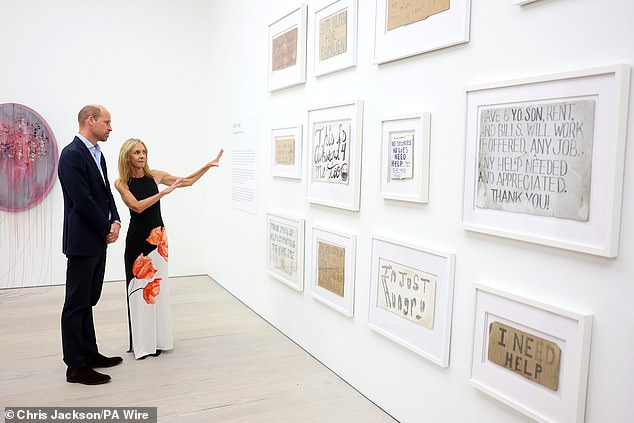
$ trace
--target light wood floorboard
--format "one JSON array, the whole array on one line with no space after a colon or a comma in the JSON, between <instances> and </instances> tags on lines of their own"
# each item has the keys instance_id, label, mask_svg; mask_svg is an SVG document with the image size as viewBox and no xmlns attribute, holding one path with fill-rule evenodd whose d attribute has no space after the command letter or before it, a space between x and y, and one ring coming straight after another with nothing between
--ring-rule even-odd
<instances>
[{"instance_id":1,"label":"light wood floorboard","mask_svg":"<svg viewBox=\"0 0 634 423\"><path fill-rule=\"evenodd\" d=\"M112 376L112 382L97 386L70 384L65 381L65 366L61 358L60 315L64 294L64 286L0 290L0 406L29 407L158 407L159 422L225 422L232 423L329 422L392 423L396 421L206 276L170 279L175 349L139 362L127 353L127 326L123 282L106 282L99 305L94 309L100 351L107 355L123 355L124 364L102 371Z\"/></svg>"}]
</instances>

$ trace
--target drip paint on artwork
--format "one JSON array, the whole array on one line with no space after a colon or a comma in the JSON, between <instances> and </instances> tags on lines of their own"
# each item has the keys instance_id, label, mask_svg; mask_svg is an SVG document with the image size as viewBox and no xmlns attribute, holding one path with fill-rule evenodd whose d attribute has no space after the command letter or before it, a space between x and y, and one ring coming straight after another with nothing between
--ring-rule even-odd
<instances>
[{"instance_id":1,"label":"drip paint on artwork","mask_svg":"<svg viewBox=\"0 0 634 423\"><path fill-rule=\"evenodd\" d=\"M13 103L0 104L0 210L12 212L22 211L31 208L43 200L50 190L55 180L58 151L54 136L50 128L43 118L31 109L25 106Z\"/></svg>"}]
</instances>

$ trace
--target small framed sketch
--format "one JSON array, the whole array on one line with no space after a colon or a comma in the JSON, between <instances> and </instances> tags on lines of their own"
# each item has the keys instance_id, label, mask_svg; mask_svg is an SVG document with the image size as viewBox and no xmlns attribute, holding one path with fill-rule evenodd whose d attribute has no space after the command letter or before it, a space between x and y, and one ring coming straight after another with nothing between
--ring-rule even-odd
<instances>
[{"instance_id":1,"label":"small framed sketch","mask_svg":"<svg viewBox=\"0 0 634 423\"><path fill-rule=\"evenodd\" d=\"M316 299L347 316L354 316L354 293L356 249L356 236L319 227L312 227L312 236L311 294Z\"/></svg>"},{"instance_id":2,"label":"small framed sketch","mask_svg":"<svg viewBox=\"0 0 634 423\"><path fill-rule=\"evenodd\" d=\"M314 19L314 73L316 77L354 66L356 65L357 33L357 0L328 0L327 4L315 12Z\"/></svg>"},{"instance_id":3,"label":"small framed sketch","mask_svg":"<svg viewBox=\"0 0 634 423\"><path fill-rule=\"evenodd\" d=\"M463 224L465 229L608 257L617 257L618 251L630 68L626 64L475 87L467 90L467 113L464 185Z\"/></svg>"},{"instance_id":4,"label":"small framed sketch","mask_svg":"<svg viewBox=\"0 0 634 423\"><path fill-rule=\"evenodd\" d=\"M385 238L374 236L372 240L371 285L369 316L369 325L372 329L442 367L447 367L449 363L449 356L454 278L454 255L398 242Z\"/></svg>"},{"instance_id":5,"label":"small framed sketch","mask_svg":"<svg viewBox=\"0 0 634 423\"><path fill-rule=\"evenodd\" d=\"M300 218L284 214L269 212L267 215L267 231L268 273L275 278L298 291L303 291L304 279L304 220Z\"/></svg>"},{"instance_id":6,"label":"small framed sketch","mask_svg":"<svg viewBox=\"0 0 634 423\"><path fill-rule=\"evenodd\" d=\"M384 198L424 203L428 201L429 183L430 126L430 113L424 113L417 115L413 115L382 119L381 123L382 145L381 193Z\"/></svg>"},{"instance_id":7,"label":"small framed sketch","mask_svg":"<svg viewBox=\"0 0 634 423\"><path fill-rule=\"evenodd\" d=\"M375 31L374 59L376 63L383 63L462 43L469 41L470 13L470 6L471 0L376 0Z\"/></svg>"},{"instance_id":8,"label":"small framed sketch","mask_svg":"<svg viewBox=\"0 0 634 423\"><path fill-rule=\"evenodd\" d=\"M271 166L273 176L290 178L301 179L302 175L302 124L296 126L277 128L272 129L271 138L272 161Z\"/></svg>"},{"instance_id":9,"label":"small framed sketch","mask_svg":"<svg viewBox=\"0 0 634 423\"><path fill-rule=\"evenodd\" d=\"M361 99L351 102L338 104L308 110L308 172L307 197L310 202L355 211L359 210L360 198L363 103Z\"/></svg>"},{"instance_id":10,"label":"small framed sketch","mask_svg":"<svg viewBox=\"0 0 634 423\"><path fill-rule=\"evenodd\" d=\"M522 297L483 283L475 283L475 319L472 363L470 380L475 387L534 419L544 423L583 423L584 417L592 321L592 315L575 313Z\"/></svg>"},{"instance_id":11,"label":"small framed sketch","mask_svg":"<svg viewBox=\"0 0 634 423\"><path fill-rule=\"evenodd\" d=\"M307 4L302 4L269 25L268 38L268 91L273 91L288 87L305 83L306 77L306 43L307 21Z\"/></svg>"}]
</instances>

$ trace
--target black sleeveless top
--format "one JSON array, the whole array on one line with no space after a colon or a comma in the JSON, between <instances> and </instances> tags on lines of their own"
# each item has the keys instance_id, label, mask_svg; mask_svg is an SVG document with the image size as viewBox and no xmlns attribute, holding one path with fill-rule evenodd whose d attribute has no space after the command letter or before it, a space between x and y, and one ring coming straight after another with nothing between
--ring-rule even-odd
<instances>
[{"instance_id":1,"label":"black sleeveless top","mask_svg":"<svg viewBox=\"0 0 634 423\"><path fill-rule=\"evenodd\" d=\"M157 247L145 241L149 236L152 229L163 226L163 224L160 207L160 201L159 201L140 213L130 210L130 222L126 238L125 260L126 278L128 284L133 277L132 266L137 257L141 254L147 255ZM153 178L146 176L139 178L130 178L128 185L130 191L138 201L153 196L159 192L158 187Z\"/></svg>"}]
</instances>

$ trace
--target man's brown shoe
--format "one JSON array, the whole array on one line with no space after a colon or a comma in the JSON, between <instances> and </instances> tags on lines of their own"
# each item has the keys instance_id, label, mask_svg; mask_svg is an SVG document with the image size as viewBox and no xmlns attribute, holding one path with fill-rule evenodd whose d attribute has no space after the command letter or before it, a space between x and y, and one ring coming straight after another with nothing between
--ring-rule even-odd
<instances>
[{"instance_id":1,"label":"man's brown shoe","mask_svg":"<svg viewBox=\"0 0 634 423\"><path fill-rule=\"evenodd\" d=\"M86 365L92 368L104 368L111 367L115 366L119 364L123 361L123 357L106 357L101 354L97 353L96 355L86 360Z\"/></svg>"},{"instance_id":2,"label":"man's brown shoe","mask_svg":"<svg viewBox=\"0 0 634 423\"><path fill-rule=\"evenodd\" d=\"M68 368L66 372L66 378L67 382L72 383L78 383L88 385L96 385L106 383L110 381L111 377L108 375L100 373L94 370L88 366L84 366L77 368Z\"/></svg>"}]
</instances>

